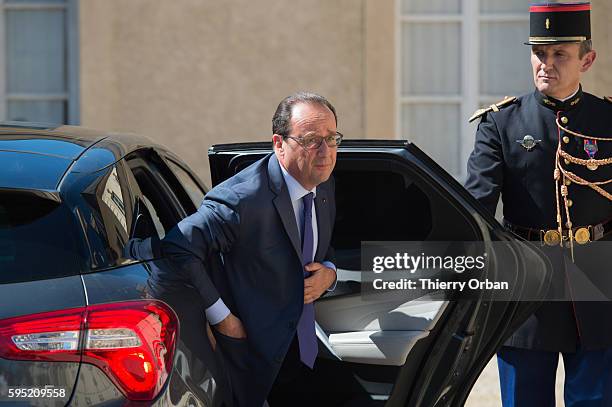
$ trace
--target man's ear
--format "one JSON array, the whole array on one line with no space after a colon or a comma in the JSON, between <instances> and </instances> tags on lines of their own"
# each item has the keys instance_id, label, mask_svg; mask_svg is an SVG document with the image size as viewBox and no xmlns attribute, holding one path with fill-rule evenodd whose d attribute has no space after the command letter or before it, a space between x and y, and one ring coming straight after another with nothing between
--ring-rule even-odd
<instances>
[{"instance_id":1,"label":"man's ear","mask_svg":"<svg viewBox=\"0 0 612 407\"><path fill-rule=\"evenodd\" d=\"M595 60L597 55L595 50L591 50L586 54L583 57L581 61L581 67L580 71L583 73L588 71L593 64Z\"/></svg>"},{"instance_id":2,"label":"man's ear","mask_svg":"<svg viewBox=\"0 0 612 407\"><path fill-rule=\"evenodd\" d=\"M272 141L274 149L279 151L280 152L284 151L283 150L283 139L281 135L275 134L274 134L272 138Z\"/></svg>"}]
</instances>

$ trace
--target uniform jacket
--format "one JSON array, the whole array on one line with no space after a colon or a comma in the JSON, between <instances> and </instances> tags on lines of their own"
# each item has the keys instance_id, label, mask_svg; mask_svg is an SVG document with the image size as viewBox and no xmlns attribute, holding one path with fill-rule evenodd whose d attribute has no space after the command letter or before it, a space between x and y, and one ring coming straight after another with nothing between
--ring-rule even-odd
<instances>
[{"instance_id":1,"label":"uniform jacket","mask_svg":"<svg viewBox=\"0 0 612 407\"><path fill-rule=\"evenodd\" d=\"M536 229L557 229L556 187L553 177L557 147L560 139L563 150L580 159L590 158L584 150L583 139L559 130L555 121L558 117L564 127L579 133L596 137L610 138L610 142L598 141L596 159L612 157L612 103L580 90L576 95L563 102L548 97L537 91L520 97L495 112L489 112L484 115L477 129L474 149L468 161L468 176L466 187L488 210L494 213L501 193L504 220L518 226ZM612 346L612 329L608 323L602 324L601 315L609 315L610 303L580 302L546 302L509 340L507 344L520 347L556 351L574 351L577 347L596 348ZM587 186L569 184L568 189L571 201L570 214L574 227L595 225L612 218L612 203ZM593 171L583 166L564 162L563 167L592 182L612 179L612 165L602 166ZM595 265L589 258L589 245L577 249L577 265L594 277L612 272L612 266ZM565 267L560 248L546 249L555 269L553 285L562 286L565 280ZM536 141L535 147L528 151L522 144L525 136L532 136ZM603 186L608 192L612 191L611 184Z\"/></svg>"}]
</instances>

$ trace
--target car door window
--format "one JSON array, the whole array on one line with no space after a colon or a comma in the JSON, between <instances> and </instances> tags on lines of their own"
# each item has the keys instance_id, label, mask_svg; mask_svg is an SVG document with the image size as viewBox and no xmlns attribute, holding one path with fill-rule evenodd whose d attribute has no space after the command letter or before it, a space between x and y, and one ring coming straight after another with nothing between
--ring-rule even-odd
<instances>
[{"instance_id":1,"label":"car door window","mask_svg":"<svg viewBox=\"0 0 612 407\"><path fill-rule=\"evenodd\" d=\"M196 208L200 206L204 198L205 192L198 184L194 179L183 167L169 158L166 162L173 173L178 179Z\"/></svg>"},{"instance_id":2,"label":"car door window","mask_svg":"<svg viewBox=\"0 0 612 407\"><path fill-rule=\"evenodd\" d=\"M92 270L102 269L125 264L130 261L124 255L124 250L129 238L129 231L134 211L133 204L133 197L126 179L126 169L121 161L94 173L84 176L83 181L89 183L82 191L82 204L75 208L74 212L86 236L84 240L89 254Z\"/></svg>"},{"instance_id":3,"label":"car door window","mask_svg":"<svg viewBox=\"0 0 612 407\"><path fill-rule=\"evenodd\" d=\"M401 167L356 158L343 160L338 163L334 172L336 183L336 200L337 212L332 245L335 249L339 267L350 270L360 270L361 241L472 241L480 239L467 218L451 204L417 177L408 176L411 172Z\"/></svg>"},{"instance_id":4,"label":"car door window","mask_svg":"<svg viewBox=\"0 0 612 407\"><path fill-rule=\"evenodd\" d=\"M152 227L145 227L141 229L157 233L159 238L163 238L167 232L183 218L185 214L167 179L167 168L162 167L161 159L153 152L140 151L130 154L125 160L133 175L134 180L139 190L139 195L136 199L140 201L136 207L139 212L135 217L143 222L152 223ZM133 232L131 237L146 237L144 236L135 236Z\"/></svg>"},{"instance_id":5,"label":"car door window","mask_svg":"<svg viewBox=\"0 0 612 407\"><path fill-rule=\"evenodd\" d=\"M161 239L165 236L166 232L153 203L149 199L146 195L142 195L142 201L143 205L140 209L140 213L148 223L154 227L155 231L160 239ZM135 232L135 237L145 237L143 233L139 233Z\"/></svg>"}]
</instances>

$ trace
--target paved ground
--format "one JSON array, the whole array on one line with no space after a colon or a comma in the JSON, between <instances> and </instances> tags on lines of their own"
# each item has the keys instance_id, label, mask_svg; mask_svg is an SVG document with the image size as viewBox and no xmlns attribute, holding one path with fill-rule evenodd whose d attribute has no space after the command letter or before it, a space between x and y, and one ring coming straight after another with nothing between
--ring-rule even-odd
<instances>
[{"instance_id":1,"label":"paved ground","mask_svg":"<svg viewBox=\"0 0 612 407\"><path fill-rule=\"evenodd\" d=\"M494 407L501 406L500 392L499 387L496 358L494 357L485 368L474 387L465 406L468 407ZM556 407L563 407L564 404L562 400L563 388L562 384L564 375L562 359L560 360L559 367L557 374L556 385Z\"/></svg>"}]
</instances>

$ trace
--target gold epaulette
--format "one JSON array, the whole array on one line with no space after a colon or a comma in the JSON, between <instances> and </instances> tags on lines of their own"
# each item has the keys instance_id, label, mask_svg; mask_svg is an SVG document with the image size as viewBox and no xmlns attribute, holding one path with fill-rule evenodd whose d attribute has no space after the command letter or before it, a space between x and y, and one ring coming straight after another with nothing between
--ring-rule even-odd
<instances>
[{"instance_id":1,"label":"gold epaulette","mask_svg":"<svg viewBox=\"0 0 612 407\"><path fill-rule=\"evenodd\" d=\"M469 118L469 122L471 122L482 116L486 113L493 111L496 112L500 110L500 108L504 107L508 105L517 101L518 99L515 97L510 97L506 96L504 99L497 103L493 104L488 107L479 109Z\"/></svg>"}]
</instances>

